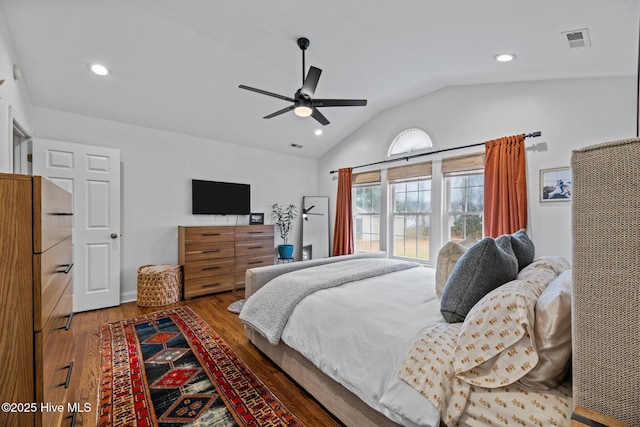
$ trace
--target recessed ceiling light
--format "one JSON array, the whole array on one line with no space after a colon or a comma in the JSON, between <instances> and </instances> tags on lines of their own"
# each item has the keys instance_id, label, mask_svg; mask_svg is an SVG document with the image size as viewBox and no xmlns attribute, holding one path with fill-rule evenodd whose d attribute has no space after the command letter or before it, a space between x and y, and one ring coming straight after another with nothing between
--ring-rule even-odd
<instances>
[{"instance_id":1,"label":"recessed ceiling light","mask_svg":"<svg viewBox=\"0 0 640 427\"><path fill-rule=\"evenodd\" d=\"M316 129L314 132L315 135L318 136L322 135L323 133L322 129Z\"/></svg>"},{"instance_id":2,"label":"recessed ceiling light","mask_svg":"<svg viewBox=\"0 0 640 427\"><path fill-rule=\"evenodd\" d=\"M516 55L509 53L502 53L494 56L494 59L500 62L509 62L515 59L516 57Z\"/></svg>"},{"instance_id":3,"label":"recessed ceiling light","mask_svg":"<svg viewBox=\"0 0 640 427\"><path fill-rule=\"evenodd\" d=\"M100 76L105 76L109 74L109 70L104 66L100 64L94 63L89 65L89 67L92 72Z\"/></svg>"}]
</instances>

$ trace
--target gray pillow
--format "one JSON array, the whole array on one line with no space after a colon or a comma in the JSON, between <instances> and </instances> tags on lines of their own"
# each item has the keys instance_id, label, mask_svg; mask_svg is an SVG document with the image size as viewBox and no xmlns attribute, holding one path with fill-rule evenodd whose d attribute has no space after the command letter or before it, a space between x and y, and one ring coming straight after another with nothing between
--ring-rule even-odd
<instances>
[{"instance_id":1,"label":"gray pillow","mask_svg":"<svg viewBox=\"0 0 640 427\"><path fill-rule=\"evenodd\" d=\"M495 239L499 243L503 239L509 239L511 242L511 246L518 261L518 270L521 270L532 262L534 261L535 251L534 245L527 234L525 229L521 229L515 233L503 235Z\"/></svg>"},{"instance_id":2,"label":"gray pillow","mask_svg":"<svg viewBox=\"0 0 640 427\"><path fill-rule=\"evenodd\" d=\"M488 293L503 284L515 279L518 272L518 262L511 246L511 239L507 238L498 241L491 238L484 238L467 250L457 262L445 286L441 300L441 313L448 323L463 322L467 314L474 305Z\"/></svg>"}]
</instances>

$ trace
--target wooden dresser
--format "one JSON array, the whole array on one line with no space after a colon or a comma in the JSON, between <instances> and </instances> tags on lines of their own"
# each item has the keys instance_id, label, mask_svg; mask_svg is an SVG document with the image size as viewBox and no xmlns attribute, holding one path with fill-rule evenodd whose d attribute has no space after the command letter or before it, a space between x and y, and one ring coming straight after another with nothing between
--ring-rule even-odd
<instances>
[{"instance_id":1,"label":"wooden dresser","mask_svg":"<svg viewBox=\"0 0 640 427\"><path fill-rule=\"evenodd\" d=\"M71 236L72 218L72 203L71 194L43 178L20 175L0 174L0 272L2 279L0 286L0 359L2 363L0 370L0 401L12 404L10 412L0 411L0 425L23 426L55 426L71 423L68 402L75 403L73 373L73 340L70 330L72 318L72 282L73 270ZM48 402L49 410L41 411Z\"/></svg>"},{"instance_id":2,"label":"wooden dresser","mask_svg":"<svg viewBox=\"0 0 640 427\"><path fill-rule=\"evenodd\" d=\"M183 293L185 299L244 287L246 269L266 265L272 265L274 260L274 225L248 225L246 226L178 226L179 254L179 262L183 267L184 288Z\"/></svg>"}]
</instances>

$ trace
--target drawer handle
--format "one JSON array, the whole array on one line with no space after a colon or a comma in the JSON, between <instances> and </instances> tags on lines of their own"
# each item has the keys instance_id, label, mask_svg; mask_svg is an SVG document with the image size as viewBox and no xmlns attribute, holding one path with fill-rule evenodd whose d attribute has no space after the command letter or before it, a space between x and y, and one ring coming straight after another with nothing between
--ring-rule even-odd
<instances>
[{"instance_id":1,"label":"drawer handle","mask_svg":"<svg viewBox=\"0 0 640 427\"><path fill-rule=\"evenodd\" d=\"M264 247L262 246L250 246L252 247L248 247L248 249L261 249Z\"/></svg>"},{"instance_id":2,"label":"drawer handle","mask_svg":"<svg viewBox=\"0 0 640 427\"><path fill-rule=\"evenodd\" d=\"M260 231L249 231L248 234L264 234L264 232Z\"/></svg>"},{"instance_id":3,"label":"drawer handle","mask_svg":"<svg viewBox=\"0 0 640 427\"><path fill-rule=\"evenodd\" d=\"M265 261L252 261L247 264L250 264L252 265L257 264L261 264Z\"/></svg>"},{"instance_id":4,"label":"drawer handle","mask_svg":"<svg viewBox=\"0 0 640 427\"><path fill-rule=\"evenodd\" d=\"M58 216L73 216L73 213L65 212L53 212L55 213L50 213L51 215Z\"/></svg>"},{"instance_id":5,"label":"drawer handle","mask_svg":"<svg viewBox=\"0 0 640 427\"><path fill-rule=\"evenodd\" d=\"M201 286L204 288L208 288L220 286L221 283L217 282L219 283L208 284Z\"/></svg>"},{"instance_id":6,"label":"drawer handle","mask_svg":"<svg viewBox=\"0 0 640 427\"><path fill-rule=\"evenodd\" d=\"M201 235L206 236L218 236L222 234L220 233L204 233Z\"/></svg>"},{"instance_id":7,"label":"drawer handle","mask_svg":"<svg viewBox=\"0 0 640 427\"><path fill-rule=\"evenodd\" d=\"M219 249L215 249L213 250L204 250L200 252L202 253L216 253L221 251Z\"/></svg>"},{"instance_id":8,"label":"drawer handle","mask_svg":"<svg viewBox=\"0 0 640 427\"><path fill-rule=\"evenodd\" d=\"M66 323L65 326L63 326L57 329L63 329L66 331L68 331L70 329L74 314L72 311L69 315L63 317L67 317L68 318Z\"/></svg>"},{"instance_id":9,"label":"drawer handle","mask_svg":"<svg viewBox=\"0 0 640 427\"><path fill-rule=\"evenodd\" d=\"M61 265L61 267L65 267L66 268L62 271L64 274L68 274L71 270L74 264L73 263L67 264Z\"/></svg>"},{"instance_id":10,"label":"drawer handle","mask_svg":"<svg viewBox=\"0 0 640 427\"><path fill-rule=\"evenodd\" d=\"M65 383L63 384L65 389L69 389L68 388L70 384L71 377L74 365L74 361L72 361L63 369L68 369L68 370Z\"/></svg>"},{"instance_id":11,"label":"drawer handle","mask_svg":"<svg viewBox=\"0 0 640 427\"><path fill-rule=\"evenodd\" d=\"M221 268L220 266L214 266L210 267L203 267L202 270L215 270Z\"/></svg>"}]
</instances>

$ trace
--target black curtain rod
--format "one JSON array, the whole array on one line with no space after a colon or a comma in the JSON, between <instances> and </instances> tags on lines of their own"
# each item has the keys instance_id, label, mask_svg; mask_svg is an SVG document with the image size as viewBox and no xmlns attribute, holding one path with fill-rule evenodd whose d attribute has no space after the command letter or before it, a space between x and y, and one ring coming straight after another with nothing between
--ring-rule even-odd
<instances>
[{"instance_id":1,"label":"black curtain rod","mask_svg":"<svg viewBox=\"0 0 640 427\"><path fill-rule=\"evenodd\" d=\"M441 149L440 150L417 154L393 159L389 159L380 161L357 166L352 167L352 169L361 168L370 166L398 161L403 160L407 161L414 158L445 152L455 150L473 147L482 145L486 144L483 142L481 143L471 144L469 145L449 148ZM541 136L541 131L537 131L527 134L523 134L523 138L537 137ZM339 172L336 170L334 170L329 172L332 174Z\"/></svg>"}]
</instances>

